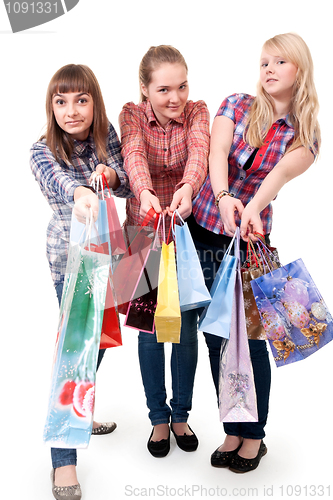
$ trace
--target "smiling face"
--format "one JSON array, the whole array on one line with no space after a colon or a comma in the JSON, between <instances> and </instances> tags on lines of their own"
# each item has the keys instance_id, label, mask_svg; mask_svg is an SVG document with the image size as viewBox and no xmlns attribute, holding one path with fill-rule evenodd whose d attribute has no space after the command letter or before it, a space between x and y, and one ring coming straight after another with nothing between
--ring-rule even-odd
<instances>
[{"instance_id":1,"label":"smiling face","mask_svg":"<svg viewBox=\"0 0 333 500\"><path fill-rule=\"evenodd\" d=\"M293 98L293 88L296 78L298 69L296 65L284 57L264 51L261 53L260 72L260 81L265 91L275 99L285 100Z\"/></svg>"},{"instance_id":2,"label":"smiling face","mask_svg":"<svg viewBox=\"0 0 333 500\"><path fill-rule=\"evenodd\" d=\"M93 120L93 100L90 94L86 93L72 92L67 93L57 93L52 96L52 107L55 119L61 129L70 134L72 138L82 141L87 139Z\"/></svg>"},{"instance_id":3,"label":"smiling face","mask_svg":"<svg viewBox=\"0 0 333 500\"><path fill-rule=\"evenodd\" d=\"M184 65L176 63L162 63L157 69L153 71L150 83L147 88L141 83L142 92L149 100L153 109L156 118L162 127L165 127L169 120L178 118L182 114L188 98L189 90L187 79L187 72Z\"/></svg>"}]
</instances>

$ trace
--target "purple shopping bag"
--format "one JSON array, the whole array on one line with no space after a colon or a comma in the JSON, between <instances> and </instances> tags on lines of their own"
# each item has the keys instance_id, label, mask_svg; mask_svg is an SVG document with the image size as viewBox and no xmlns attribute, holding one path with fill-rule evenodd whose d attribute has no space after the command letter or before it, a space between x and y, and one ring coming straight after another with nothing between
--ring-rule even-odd
<instances>
[{"instance_id":1,"label":"purple shopping bag","mask_svg":"<svg viewBox=\"0 0 333 500\"><path fill-rule=\"evenodd\" d=\"M235 282L232 308L229 340L224 339L222 345L220 361L219 386L219 404L220 420L223 422L258 422L257 402L252 365L250 357L246 324L245 313L240 266L239 239L239 229L237 229L235 254L238 259Z\"/></svg>"}]
</instances>

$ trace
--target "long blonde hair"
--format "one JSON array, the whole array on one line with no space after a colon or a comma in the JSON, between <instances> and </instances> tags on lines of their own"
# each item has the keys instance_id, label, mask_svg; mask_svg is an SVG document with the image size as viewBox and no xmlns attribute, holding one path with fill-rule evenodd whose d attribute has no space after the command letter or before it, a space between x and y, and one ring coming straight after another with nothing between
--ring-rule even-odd
<instances>
[{"instance_id":1,"label":"long blonde hair","mask_svg":"<svg viewBox=\"0 0 333 500\"><path fill-rule=\"evenodd\" d=\"M139 71L140 95L140 102L146 101L147 97L143 94L142 90L141 85L142 84L147 88L151 82L152 77L152 73L163 63L177 64L182 64L188 73L187 65L183 56L177 49L172 46L168 45L161 45L157 46L151 46L142 59L140 64Z\"/></svg>"},{"instance_id":2,"label":"long blonde hair","mask_svg":"<svg viewBox=\"0 0 333 500\"><path fill-rule=\"evenodd\" d=\"M310 51L303 39L298 35L294 33L287 33L278 35L266 41L262 48L270 53L277 54L291 61L298 69L292 97L289 118L295 129L295 135L294 140L288 151L292 151L300 146L313 149L314 152L319 152L321 140L320 128L317 119L319 109L319 105L313 77L313 63ZM244 133L245 141L255 148L262 147L264 138L274 121L274 106L272 98L264 89L259 81L257 87L257 95L251 108L248 122L248 126Z\"/></svg>"},{"instance_id":3,"label":"long blonde hair","mask_svg":"<svg viewBox=\"0 0 333 500\"><path fill-rule=\"evenodd\" d=\"M52 78L47 89L46 103L47 125L46 133L41 139L45 137L47 144L57 161L63 160L66 164L70 164L74 146L72 137L58 126L53 112L52 101L54 94L58 93L81 92L87 93L91 95L93 102L93 121L91 128L96 148L97 155L100 162L106 161L107 157L107 153L106 149L108 130L108 121L104 103L100 87L94 74L88 66L77 64L68 64L57 71Z\"/></svg>"}]
</instances>

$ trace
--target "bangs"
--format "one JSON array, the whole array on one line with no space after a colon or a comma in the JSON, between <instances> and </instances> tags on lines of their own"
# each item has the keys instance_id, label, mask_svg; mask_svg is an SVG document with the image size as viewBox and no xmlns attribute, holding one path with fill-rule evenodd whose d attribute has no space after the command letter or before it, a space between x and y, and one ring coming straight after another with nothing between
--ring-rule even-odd
<instances>
[{"instance_id":1,"label":"bangs","mask_svg":"<svg viewBox=\"0 0 333 500\"><path fill-rule=\"evenodd\" d=\"M52 99L53 94L59 93L61 94L73 92L87 93L91 95L92 93L91 79L88 75L83 66L72 64L74 65L68 65L60 69L53 77L50 83L49 88L49 94Z\"/></svg>"},{"instance_id":2,"label":"bangs","mask_svg":"<svg viewBox=\"0 0 333 500\"><path fill-rule=\"evenodd\" d=\"M266 41L263 48L269 52L274 53L274 55L280 56L287 59L294 64L299 67L303 58L302 55L305 51L305 45L303 40L297 35L293 33L289 33L282 35L278 35Z\"/></svg>"},{"instance_id":3,"label":"bangs","mask_svg":"<svg viewBox=\"0 0 333 500\"><path fill-rule=\"evenodd\" d=\"M291 60L290 54L289 53L285 46L278 42L274 39L270 39L264 44L263 49L275 56L280 56L287 59Z\"/></svg>"}]
</instances>

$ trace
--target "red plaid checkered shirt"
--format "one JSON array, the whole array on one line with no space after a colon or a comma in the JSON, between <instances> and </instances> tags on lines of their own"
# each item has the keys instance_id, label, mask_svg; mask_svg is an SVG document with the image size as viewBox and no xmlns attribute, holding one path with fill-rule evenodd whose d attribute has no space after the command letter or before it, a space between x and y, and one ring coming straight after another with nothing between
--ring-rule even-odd
<instances>
[{"instance_id":1,"label":"red plaid checkered shirt","mask_svg":"<svg viewBox=\"0 0 333 500\"><path fill-rule=\"evenodd\" d=\"M164 130L156 119L149 101L145 101L137 105L132 102L125 104L119 118L121 134L122 154L124 161L124 168L128 175L131 189L136 198L127 199L126 210L126 225L141 225L142 219L139 214L140 204L140 195L143 190L147 189L157 196L163 209L171 203L173 195L183 184L188 183L193 189L193 197L196 196L206 177L207 173L210 134L209 129L209 114L206 104L202 101L195 102L188 101L180 117L169 121ZM167 220L167 226L171 222Z\"/></svg>"},{"instance_id":2,"label":"red plaid checkered shirt","mask_svg":"<svg viewBox=\"0 0 333 500\"><path fill-rule=\"evenodd\" d=\"M246 94L233 94L223 101L216 116L227 116L235 123L233 140L228 159L229 171L228 175L229 187L229 192L242 201L245 207L254 196L264 179L284 155L287 149L292 143L294 139L294 128L287 116L276 121L267 133L263 146L258 151L250 169L245 171L243 167L255 149L244 142L243 135L251 106L255 98ZM212 190L209 175L194 201L193 208L193 213L198 224L215 233L224 234L223 226L218 209L214 204L215 198ZM269 234L272 226L272 207L270 203L260 214L265 234ZM241 224L237 215L236 224Z\"/></svg>"}]
</instances>

